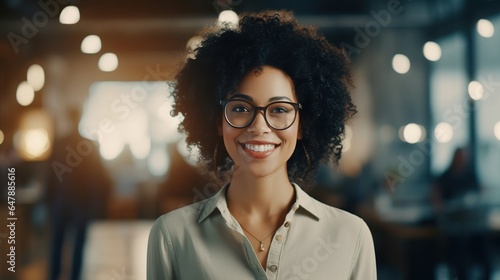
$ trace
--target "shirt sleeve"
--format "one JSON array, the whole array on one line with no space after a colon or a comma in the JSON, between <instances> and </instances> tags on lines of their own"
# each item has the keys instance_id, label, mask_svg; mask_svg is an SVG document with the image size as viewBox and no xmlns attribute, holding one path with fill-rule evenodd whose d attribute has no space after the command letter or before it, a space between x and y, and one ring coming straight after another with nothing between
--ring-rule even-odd
<instances>
[{"instance_id":1,"label":"shirt sleeve","mask_svg":"<svg viewBox=\"0 0 500 280\"><path fill-rule=\"evenodd\" d=\"M164 279L176 279L174 272L174 263L175 257L171 240L162 217L160 217L153 225L149 235L147 253L147 280Z\"/></svg>"},{"instance_id":2,"label":"shirt sleeve","mask_svg":"<svg viewBox=\"0 0 500 280\"><path fill-rule=\"evenodd\" d=\"M351 271L351 280L376 280L377 278L376 263L374 246L372 236L368 227L364 221L360 219L360 223L361 225L356 247L356 252L353 259Z\"/></svg>"}]
</instances>

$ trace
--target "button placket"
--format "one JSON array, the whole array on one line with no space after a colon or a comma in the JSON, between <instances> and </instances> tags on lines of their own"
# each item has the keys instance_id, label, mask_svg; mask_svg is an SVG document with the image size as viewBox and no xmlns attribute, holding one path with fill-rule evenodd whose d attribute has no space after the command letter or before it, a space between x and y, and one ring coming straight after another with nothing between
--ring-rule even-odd
<instances>
[{"instance_id":1,"label":"button placket","mask_svg":"<svg viewBox=\"0 0 500 280\"><path fill-rule=\"evenodd\" d=\"M271 265L269 268L270 271L274 273L275 272L279 269L278 268L276 265Z\"/></svg>"}]
</instances>

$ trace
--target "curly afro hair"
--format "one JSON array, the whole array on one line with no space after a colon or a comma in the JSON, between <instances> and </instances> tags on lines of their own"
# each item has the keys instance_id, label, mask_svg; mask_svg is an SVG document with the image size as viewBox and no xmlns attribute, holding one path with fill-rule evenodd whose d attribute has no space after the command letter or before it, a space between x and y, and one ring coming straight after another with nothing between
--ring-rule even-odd
<instances>
[{"instance_id":1,"label":"curly afro hair","mask_svg":"<svg viewBox=\"0 0 500 280\"><path fill-rule=\"evenodd\" d=\"M223 171L230 170L232 162L225 148L218 130L221 124L221 107L218 102L234 91L246 73L259 67L270 66L280 69L290 76L293 81L298 100L303 106L300 115L302 137L287 164L288 172L291 179L311 183L321 163L333 163L337 165L341 155L344 132L344 123L357 112L350 96L352 83L349 65L345 52L331 44L312 27L300 26L290 11L265 11L258 13L242 14L238 27L224 26L215 30L209 30L202 33L203 39L200 46L195 50L195 58L188 58L176 77L177 83L173 93L174 103L172 115L182 115L183 119L179 127L179 131L186 134L188 145L198 147L200 151L200 161L208 170Z\"/></svg>"}]
</instances>

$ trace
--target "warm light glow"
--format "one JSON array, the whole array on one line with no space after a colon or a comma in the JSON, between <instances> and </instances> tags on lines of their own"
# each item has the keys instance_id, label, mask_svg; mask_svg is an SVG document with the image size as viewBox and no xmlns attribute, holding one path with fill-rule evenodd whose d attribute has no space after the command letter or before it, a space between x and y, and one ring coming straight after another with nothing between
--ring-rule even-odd
<instances>
[{"instance_id":1,"label":"warm light glow","mask_svg":"<svg viewBox=\"0 0 500 280\"><path fill-rule=\"evenodd\" d=\"M118 65L118 58L116 54L112 53L104 53L100 58L98 62L98 66L101 71L106 72L111 72L117 69Z\"/></svg>"},{"instance_id":2,"label":"warm light glow","mask_svg":"<svg viewBox=\"0 0 500 280\"><path fill-rule=\"evenodd\" d=\"M59 20L61 24L76 24L80 19L80 14L79 9L75 6L67 6L62 10L60 15Z\"/></svg>"},{"instance_id":3,"label":"warm light glow","mask_svg":"<svg viewBox=\"0 0 500 280\"><path fill-rule=\"evenodd\" d=\"M172 110L171 101L169 100L162 100L156 111L156 117L162 122L157 122L154 124L155 128L152 128L152 136L151 138L157 141L175 142L180 139L180 134L176 133L178 127L180 123L179 116L173 117L169 114Z\"/></svg>"},{"instance_id":4,"label":"warm light glow","mask_svg":"<svg viewBox=\"0 0 500 280\"><path fill-rule=\"evenodd\" d=\"M148 158L147 163L147 167L150 173L155 176L162 176L166 174L170 166L170 159L168 153L166 149L158 148L153 151Z\"/></svg>"},{"instance_id":5,"label":"warm light glow","mask_svg":"<svg viewBox=\"0 0 500 280\"><path fill-rule=\"evenodd\" d=\"M27 106L31 104L34 100L35 94L34 90L31 85L28 82L24 81L18 85L16 93L16 99L19 104L23 106Z\"/></svg>"},{"instance_id":6,"label":"warm light glow","mask_svg":"<svg viewBox=\"0 0 500 280\"><path fill-rule=\"evenodd\" d=\"M157 110L157 114L156 114L158 118L159 119L164 122L166 123L171 121L172 117L169 112L173 109L172 108L168 102L165 102L163 105L159 106Z\"/></svg>"},{"instance_id":7,"label":"warm light glow","mask_svg":"<svg viewBox=\"0 0 500 280\"><path fill-rule=\"evenodd\" d=\"M477 81L471 81L468 86L468 92L470 97L475 100L479 100L482 99L484 91L483 87L481 83Z\"/></svg>"},{"instance_id":8,"label":"warm light glow","mask_svg":"<svg viewBox=\"0 0 500 280\"><path fill-rule=\"evenodd\" d=\"M89 97L84 107L80 129L82 136L99 141L99 147L102 158L109 160L119 157L126 148L131 154L132 160L141 164L146 164L147 160L155 147L165 146L169 143L178 141L182 136L177 130L179 124L178 117L169 116L172 108L170 99L164 94L169 91L164 80L156 82L98 82L91 85Z\"/></svg>"},{"instance_id":9,"label":"warm light glow","mask_svg":"<svg viewBox=\"0 0 500 280\"><path fill-rule=\"evenodd\" d=\"M51 117L46 111L39 109L31 109L22 115L19 121L19 125L16 132L14 134L14 146L18 154L23 160L32 161L46 160L50 156L51 150L53 130Z\"/></svg>"},{"instance_id":10,"label":"warm light glow","mask_svg":"<svg viewBox=\"0 0 500 280\"><path fill-rule=\"evenodd\" d=\"M237 27L239 23L239 19L238 14L231 10L223 10L219 15L218 19L218 23L220 26L226 24L233 28Z\"/></svg>"},{"instance_id":11,"label":"warm light glow","mask_svg":"<svg viewBox=\"0 0 500 280\"><path fill-rule=\"evenodd\" d=\"M27 73L27 81L35 91L38 91L42 89L44 85L45 81L45 76L43 68L39 65L38 64L34 64L29 67Z\"/></svg>"},{"instance_id":12,"label":"warm light glow","mask_svg":"<svg viewBox=\"0 0 500 280\"><path fill-rule=\"evenodd\" d=\"M494 134L497 139L500 140L500 121L498 121L494 126Z\"/></svg>"},{"instance_id":13,"label":"warm light glow","mask_svg":"<svg viewBox=\"0 0 500 280\"><path fill-rule=\"evenodd\" d=\"M100 37L96 35L88 35L88 36L84 38L81 44L81 50L83 53L90 54L94 54L98 53L101 49L102 45Z\"/></svg>"},{"instance_id":14,"label":"warm light glow","mask_svg":"<svg viewBox=\"0 0 500 280\"><path fill-rule=\"evenodd\" d=\"M149 154L151 149L151 141L149 137L147 137L143 136L142 138L134 142L130 143L129 144L132 154L136 159L142 159L146 158Z\"/></svg>"},{"instance_id":15,"label":"warm light glow","mask_svg":"<svg viewBox=\"0 0 500 280\"><path fill-rule=\"evenodd\" d=\"M396 54L393 58L392 62L392 66L394 70L398 73L403 74L407 73L409 70L411 65L410 61L407 56L400 54Z\"/></svg>"},{"instance_id":16,"label":"warm light glow","mask_svg":"<svg viewBox=\"0 0 500 280\"><path fill-rule=\"evenodd\" d=\"M129 144L144 140L145 135L147 135L148 130L148 117L147 113L144 109L140 108L136 108L135 110L131 110L128 116L122 120L122 122L120 125L120 130L125 142Z\"/></svg>"},{"instance_id":17,"label":"warm light glow","mask_svg":"<svg viewBox=\"0 0 500 280\"><path fill-rule=\"evenodd\" d=\"M47 151L50 147L48 134L46 130L39 128L41 129L36 129L28 130L23 136L23 141L25 144L25 150L30 157L34 158L39 157Z\"/></svg>"},{"instance_id":18,"label":"warm light glow","mask_svg":"<svg viewBox=\"0 0 500 280\"><path fill-rule=\"evenodd\" d=\"M129 145L133 156L137 159L143 159L147 157L150 151L151 145L151 140L148 134L149 128L149 122L147 112L143 109L139 107L132 111L131 111L129 116L123 120L120 126L121 135L124 139L125 143Z\"/></svg>"},{"instance_id":19,"label":"warm light glow","mask_svg":"<svg viewBox=\"0 0 500 280\"><path fill-rule=\"evenodd\" d=\"M442 54L441 47L437 43L430 41L426 43L425 44L423 48L423 53L426 58L431 61L436 61L440 59Z\"/></svg>"},{"instance_id":20,"label":"warm light glow","mask_svg":"<svg viewBox=\"0 0 500 280\"><path fill-rule=\"evenodd\" d=\"M422 141L425 136L425 129L421 126L417 124L413 123L410 123L403 128L403 138L402 140L412 144Z\"/></svg>"},{"instance_id":21,"label":"warm light glow","mask_svg":"<svg viewBox=\"0 0 500 280\"><path fill-rule=\"evenodd\" d=\"M488 20L484 19L480 19L477 23L477 30L479 34L483 37L488 38L492 37L494 34L494 25Z\"/></svg>"},{"instance_id":22,"label":"warm light glow","mask_svg":"<svg viewBox=\"0 0 500 280\"><path fill-rule=\"evenodd\" d=\"M0 143L1 145L4 141L4 134L2 130L0 130Z\"/></svg>"},{"instance_id":23,"label":"warm light glow","mask_svg":"<svg viewBox=\"0 0 500 280\"><path fill-rule=\"evenodd\" d=\"M440 122L435 128L434 133L434 135L438 142L442 143L446 143L450 142L453 137L453 130L452 126L448 123L444 122Z\"/></svg>"},{"instance_id":24,"label":"warm light glow","mask_svg":"<svg viewBox=\"0 0 500 280\"><path fill-rule=\"evenodd\" d=\"M122 137L119 133L113 132L114 133L107 134L103 137L101 141L99 141L99 150L101 157L107 160L111 160L117 157L123 150L125 146L125 143Z\"/></svg>"}]
</instances>

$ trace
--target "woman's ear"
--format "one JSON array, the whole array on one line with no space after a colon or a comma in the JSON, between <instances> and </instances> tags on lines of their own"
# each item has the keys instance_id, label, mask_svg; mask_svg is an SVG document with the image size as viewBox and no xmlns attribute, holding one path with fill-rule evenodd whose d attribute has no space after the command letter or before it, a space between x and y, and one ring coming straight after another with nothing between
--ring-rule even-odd
<instances>
[{"instance_id":1,"label":"woman's ear","mask_svg":"<svg viewBox=\"0 0 500 280\"><path fill-rule=\"evenodd\" d=\"M297 138L298 140L302 140L302 127L300 123L299 122L299 126Z\"/></svg>"}]
</instances>

